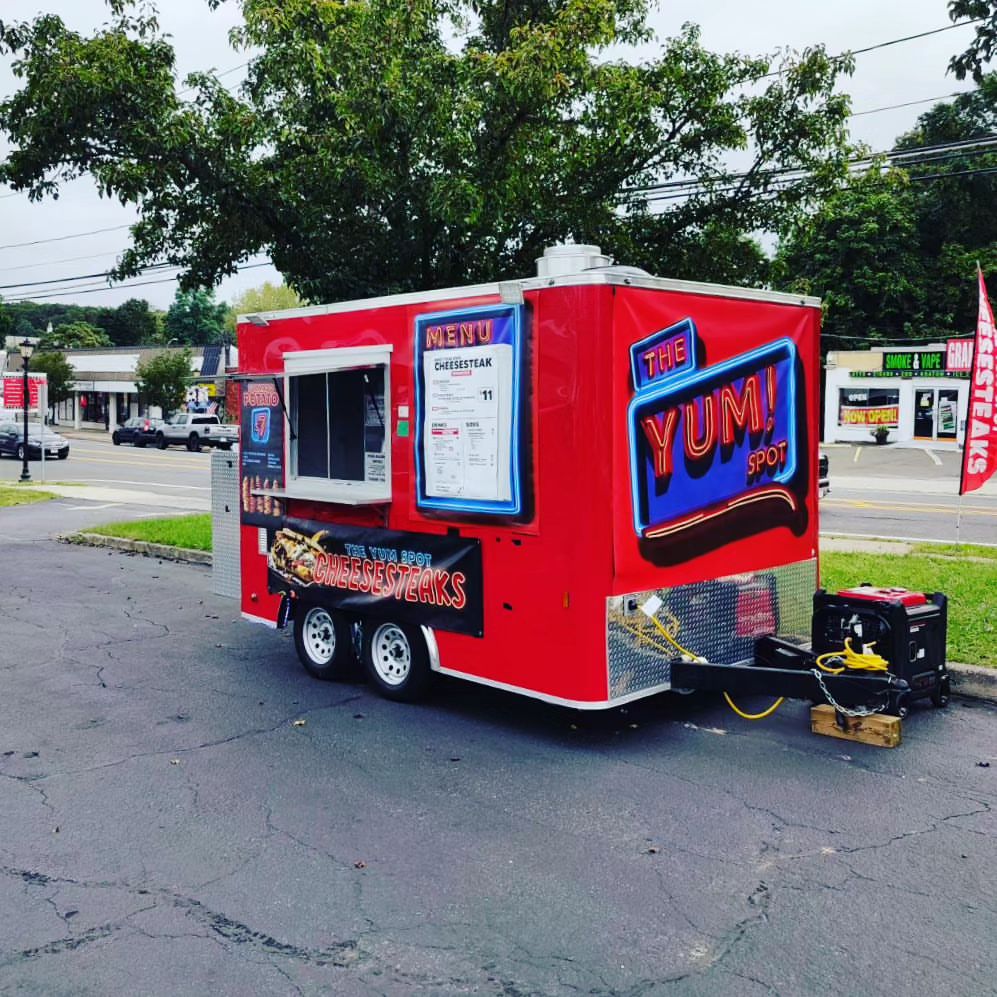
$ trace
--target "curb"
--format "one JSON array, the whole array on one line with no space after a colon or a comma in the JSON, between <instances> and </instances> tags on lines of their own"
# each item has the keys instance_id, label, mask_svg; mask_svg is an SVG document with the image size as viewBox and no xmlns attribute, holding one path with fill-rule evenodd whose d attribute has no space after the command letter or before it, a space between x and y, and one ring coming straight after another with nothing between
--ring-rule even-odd
<instances>
[{"instance_id":1,"label":"curb","mask_svg":"<svg viewBox=\"0 0 997 997\"><path fill-rule=\"evenodd\" d=\"M953 693L963 697L984 700L997 703L997 669L993 669L972 665L949 662L947 667L950 674Z\"/></svg>"},{"instance_id":2,"label":"curb","mask_svg":"<svg viewBox=\"0 0 997 997\"><path fill-rule=\"evenodd\" d=\"M212 563L212 553L145 541L101 535L92 533L82 532L58 538L64 542L97 547L106 547L125 552L138 553L148 556L211 567Z\"/></svg>"},{"instance_id":3,"label":"curb","mask_svg":"<svg viewBox=\"0 0 997 997\"><path fill-rule=\"evenodd\" d=\"M213 558L211 552L194 550L142 541L83 532L60 537L63 542L99 547L106 547L125 552L138 553L148 556L211 567ZM966 698L979 699L997 703L997 669L952 662L947 662L947 668L950 673L953 693Z\"/></svg>"}]
</instances>

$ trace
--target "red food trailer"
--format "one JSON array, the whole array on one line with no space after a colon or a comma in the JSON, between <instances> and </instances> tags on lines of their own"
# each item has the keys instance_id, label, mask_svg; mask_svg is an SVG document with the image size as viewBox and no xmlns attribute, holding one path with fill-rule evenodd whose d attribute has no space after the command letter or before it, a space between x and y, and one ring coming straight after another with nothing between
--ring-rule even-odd
<instances>
[{"instance_id":1,"label":"red food trailer","mask_svg":"<svg viewBox=\"0 0 997 997\"><path fill-rule=\"evenodd\" d=\"M292 622L298 655L313 676L333 679L361 658L372 682L389 698L415 699L438 672L578 708L604 708L680 686L812 691L814 678L790 651L810 641L818 565L819 301L792 295L663 279L610 263L595 247L559 246L546 251L535 278L244 316L238 325L241 374L241 564L243 616L272 626ZM780 638L760 657L757 644L773 634Z\"/></svg>"}]
</instances>

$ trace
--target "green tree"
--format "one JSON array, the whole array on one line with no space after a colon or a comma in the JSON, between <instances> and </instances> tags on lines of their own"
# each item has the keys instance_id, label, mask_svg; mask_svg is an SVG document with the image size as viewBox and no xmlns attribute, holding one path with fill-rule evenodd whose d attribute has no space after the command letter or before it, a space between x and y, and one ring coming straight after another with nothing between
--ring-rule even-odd
<instances>
[{"instance_id":1,"label":"green tree","mask_svg":"<svg viewBox=\"0 0 997 997\"><path fill-rule=\"evenodd\" d=\"M227 305L215 302L213 291L201 289L186 291L178 289L175 298L166 315L164 326L164 334L170 342L174 340L181 344L194 345L214 344L221 342L224 334Z\"/></svg>"},{"instance_id":2,"label":"green tree","mask_svg":"<svg viewBox=\"0 0 997 997\"><path fill-rule=\"evenodd\" d=\"M993 0L950 0L948 7L950 19L954 22L969 20L978 21L972 42L964 52L956 55L950 60L949 69L961 81L969 74L978 84L983 80L985 64L989 62L997 51L997 2Z\"/></svg>"},{"instance_id":3,"label":"green tree","mask_svg":"<svg viewBox=\"0 0 997 997\"><path fill-rule=\"evenodd\" d=\"M148 404L159 406L165 415L178 407L184 402L186 389L192 378L191 360L192 356L188 349L181 350L169 350L158 353L145 362L139 363L136 373L136 386L138 392Z\"/></svg>"},{"instance_id":4,"label":"green tree","mask_svg":"<svg viewBox=\"0 0 997 997\"><path fill-rule=\"evenodd\" d=\"M47 374L47 382L48 400L50 407L72 398L75 372L62 352L38 352L33 355L30 361L30 370L34 372L43 372Z\"/></svg>"},{"instance_id":5,"label":"green tree","mask_svg":"<svg viewBox=\"0 0 997 997\"><path fill-rule=\"evenodd\" d=\"M15 325L15 319L13 314L0 298L0 349L2 347L6 337L14 335Z\"/></svg>"},{"instance_id":6,"label":"green tree","mask_svg":"<svg viewBox=\"0 0 997 997\"><path fill-rule=\"evenodd\" d=\"M129 299L116 308L101 309L100 325L107 333L111 341L118 346L148 345L156 342L160 332L160 324L157 320L157 313L153 311L147 301L139 299Z\"/></svg>"},{"instance_id":7,"label":"green tree","mask_svg":"<svg viewBox=\"0 0 997 997\"><path fill-rule=\"evenodd\" d=\"M193 74L177 93L174 52L146 6L112 0L112 22L89 38L72 31L54 14L0 27L0 50L10 55L22 87L0 105L0 127L11 141L0 179L37 197L55 195L63 181L88 173L106 195L136 205L141 215L115 274L122 278L158 261L180 266L185 289L212 286L252 254L267 253L294 289L310 300L324 300L528 275L545 246L568 237L595 242L622 261L679 276L756 280L761 260L750 234L782 230L844 172L849 101L835 85L851 61L829 58L821 46L782 61L708 52L694 26L686 25L643 62L623 58L628 45L650 41L647 0L284 0L279 4L239 0L244 23L231 37L249 56L247 82L234 94L213 74ZM725 165L734 151L743 165L735 172Z\"/></svg>"},{"instance_id":8,"label":"green tree","mask_svg":"<svg viewBox=\"0 0 997 997\"><path fill-rule=\"evenodd\" d=\"M113 345L110 339L103 330L86 322L78 321L56 326L51 333L43 333L38 344L40 350L65 349L82 349L108 347Z\"/></svg>"},{"instance_id":9,"label":"green tree","mask_svg":"<svg viewBox=\"0 0 997 997\"><path fill-rule=\"evenodd\" d=\"M821 296L824 309L822 349L861 349L878 344L919 338L919 323L923 320L926 303L923 261L920 251L914 193L904 171L874 169L832 196L813 214L798 224L781 244L773 268L773 283L784 290Z\"/></svg>"},{"instance_id":10,"label":"green tree","mask_svg":"<svg viewBox=\"0 0 997 997\"><path fill-rule=\"evenodd\" d=\"M242 315L291 309L300 307L305 303L293 289L284 284L276 285L265 281L261 286L246 290L232 300L226 316L225 327L230 339L234 338L238 316Z\"/></svg>"},{"instance_id":11,"label":"green tree","mask_svg":"<svg viewBox=\"0 0 997 997\"><path fill-rule=\"evenodd\" d=\"M919 117L915 127L895 140L895 151L905 153L904 167L913 179L927 178L917 184L917 204L920 230L926 254L938 254L947 242L970 247L981 247L997 241L997 174L990 172L997 167L997 153L985 146L965 145L968 141L991 139L997 129L997 74L990 73L981 80L979 88L947 102L937 104ZM915 150L949 145L963 142L962 148L917 154Z\"/></svg>"}]
</instances>

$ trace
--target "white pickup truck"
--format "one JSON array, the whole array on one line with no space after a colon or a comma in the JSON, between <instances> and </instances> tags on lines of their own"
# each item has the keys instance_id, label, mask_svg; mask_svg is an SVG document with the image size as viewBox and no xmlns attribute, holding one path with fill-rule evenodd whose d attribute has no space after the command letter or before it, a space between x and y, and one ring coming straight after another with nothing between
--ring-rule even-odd
<instances>
[{"instance_id":1,"label":"white pickup truck","mask_svg":"<svg viewBox=\"0 0 997 997\"><path fill-rule=\"evenodd\" d=\"M173 415L159 427L156 436L156 445L162 450L171 445L184 444L189 451L197 452L204 446L216 447L226 450L230 449L239 439L238 426L222 424L218 416L192 412L180 412Z\"/></svg>"}]
</instances>

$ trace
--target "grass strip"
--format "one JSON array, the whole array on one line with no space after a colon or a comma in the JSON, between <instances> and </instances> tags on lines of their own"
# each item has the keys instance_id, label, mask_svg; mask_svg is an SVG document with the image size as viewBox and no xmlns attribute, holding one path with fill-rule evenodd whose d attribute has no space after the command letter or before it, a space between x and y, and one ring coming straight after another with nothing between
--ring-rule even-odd
<instances>
[{"instance_id":1,"label":"grass strip","mask_svg":"<svg viewBox=\"0 0 997 997\"><path fill-rule=\"evenodd\" d=\"M976 545L917 543L912 546L912 551L917 554L921 554L961 558L970 557L997 561L997 547L991 547Z\"/></svg>"},{"instance_id":2,"label":"grass strip","mask_svg":"<svg viewBox=\"0 0 997 997\"><path fill-rule=\"evenodd\" d=\"M58 497L52 493L24 487L0 485L0 507L16 506L48 501Z\"/></svg>"},{"instance_id":3,"label":"grass strip","mask_svg":"<svg viewBox=\"0 0 997 997\"><path fill-rule=\"evenodd\" d=\"M193 550L212 551L211 514L193 514L191 515L114 523L86 529L88 533L138 540Z\"/></svg>"},{"instance_id":4,"label":"grass strip","mask_svg":"<svg viewBox=\"0 0 997 997\"><path fill-rule=\"evenodd\" d=\"M855 553L827 552L822 555L822 585L831 592L866 582L879 586L898 586L927 593L941 591L949 597L947 657L951 660L997 668L997 614L993 611L997 603L997 559L969 560L964 559L988 548L957 548L958 556L936 553L934 545L929 553L913 553L905 556Z\"/></svg>"}]
</instances>

